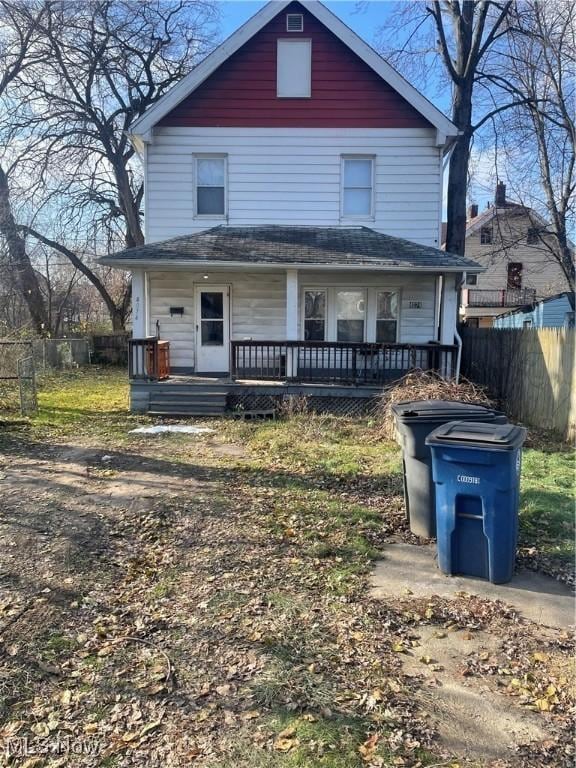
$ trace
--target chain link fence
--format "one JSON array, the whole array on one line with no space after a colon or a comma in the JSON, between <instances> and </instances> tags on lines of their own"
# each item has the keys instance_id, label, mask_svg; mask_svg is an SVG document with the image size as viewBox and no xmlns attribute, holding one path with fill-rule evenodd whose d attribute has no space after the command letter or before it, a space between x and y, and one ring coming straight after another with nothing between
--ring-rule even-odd
<instances>
[{"instance_id":1,"label":"chain link fence","mask_svg":"<svg viewBox=\"0 0 576 768\"><path fill-rule=\"evenodd\" d=\"M36 391L35 372L32 341L0 341L0 413L5 414L15 413L19 411L23 414L33 413L36 409ZM21 374L23 378L22 384L20 380Z\"/></svg>"},{"instance_id":2,"label":"chain link fence","mask_svg":"<svg viewBox=\"0 0 576 768\"><path fill-rule=\"evenodd\" d=\"M34 357L28 356L18 360L17 367L20 401L20 408L22 416L27 416L32 415L37 412L37 394Z\"/></svg>"}]
</instances>

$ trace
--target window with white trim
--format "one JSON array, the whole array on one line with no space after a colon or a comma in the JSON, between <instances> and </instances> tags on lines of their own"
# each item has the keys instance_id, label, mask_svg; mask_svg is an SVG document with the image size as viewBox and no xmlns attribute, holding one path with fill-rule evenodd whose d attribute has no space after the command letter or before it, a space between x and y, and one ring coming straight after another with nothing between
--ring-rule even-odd
<instances>
[{"instance_id":1,"label":"window with white trim","mask_svg":"<svg viewBox=\"0 0 576 768\"><path fill-rule=\"evenodd\" d=\"M311 94L311 40L278 39L277 44L277 98L309 98Z\"/></svg>"},{"instance_id":2,"label":"window with white trim","mask_svg":"<svg viewBox=\"0 0 576 768\"><path fill-rule=\"evenodd\" d=\"M362 342L365 338L365 323L366 305L365 290L340 290L336 292L336 341L347 342Z\"/></svg>"},{"instance_id":3,"label":"window with white trim","mask_svg":"<svg viewBox=\"0 0 576 768\"><path fill-rule=\"evenodd\" d=\"M376 342L381 343L395 343L397 339L398 313L398 294L395 292L376 290Z\"/></svg>"},{"instance_id":4,"label":"window with white trim","mask_svg":"<svg viewBox=\"0 0 576 768\"><path fill-rule=\"evenodd\" d=\"M371 287L340 288L341 287L308 287L301 290L302 336L305 341L323 341L396 343L399 334L400 292L383 288Z\"/></svg>"},{"instance_id":5,"label":"window with white trim","mask_svg":"<svg viewBox=\"0 0 576 768\"><path fill-rule=\"evenodd\" d=\"M372 218L374 210L374 157L349 156L342 158L342 197L341 212L343 218Z\"/></svg>"},{"instance_id":6,"label":"window with white trim","mask_svg":"<svg viewBox=\"0 0 576 768\"><path fill-rule=\"evenodd\" d=\"M309 341L322 341L326 340L326 318L327 294L326 290L306 290L304 293L304 340Z\"/></svg>"},{"instance_id":7,"label":"window with white trim","mask_svg":"<svg viewBox=\"0 0 576 768\"><path fill-rule=\"evenodd\" d=\"M226 156L220 155L210 156L204 155L195 157L195 212L196 216L222 217L226 216L226 183L227 167Z\"/></svg>"}]
</instances>

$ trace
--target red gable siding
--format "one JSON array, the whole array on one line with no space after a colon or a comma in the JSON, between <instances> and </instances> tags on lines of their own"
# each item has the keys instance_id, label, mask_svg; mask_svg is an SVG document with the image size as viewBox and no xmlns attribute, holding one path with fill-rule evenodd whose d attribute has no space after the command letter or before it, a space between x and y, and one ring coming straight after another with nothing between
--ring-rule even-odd
<instances>
[{"instance_id":1,"label":"red gable siding","mask_svg":"<svg viewBox=\"0 0 576 768\"><path fill-rule=\"evenodd\" d=\"M191 94L159 122L159 126L246 127L426 127L430 124L401 96L382 80L377 74L320 22L296 2L285 9L224 63ZM312 39L312 98L279 99L276 95L276 51L278 38ZM304 13L304 29L303 33L286 33L286 16L287 12Z\"/></svg>"}]
</instances>

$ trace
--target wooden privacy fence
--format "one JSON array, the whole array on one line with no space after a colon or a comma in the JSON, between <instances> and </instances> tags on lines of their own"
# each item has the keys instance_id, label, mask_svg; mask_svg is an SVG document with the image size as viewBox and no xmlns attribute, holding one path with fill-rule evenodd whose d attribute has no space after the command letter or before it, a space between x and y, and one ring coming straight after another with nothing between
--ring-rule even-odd
<instances>
[{"instance_id":1,"label":"wooden privacy fence","mask_svg":"<svg viewBox=\"0 0 576 768\"><path fill-rule=\"evenodd\" d=\"M125 332L101 335L93 335L91 338L93 350L93 356L92 360L94 363L108 365L127 365L128 359L128 342L129 334Z\"/></svg>"},{"instance_id":2,"label":"wooden privacy fence","mask_svg":"<svg viewBox=\"0 0 576 768\"><path fill-rule=\"evenodd\" d=\"M573 441L576 437L576 404L575 329L464 329L462 333L463 346L461 371L463 375L475 383L485 387L490 395L497 400L511 418L533 426L555 430L562 438Z\"/></svg>"}]
</instances>

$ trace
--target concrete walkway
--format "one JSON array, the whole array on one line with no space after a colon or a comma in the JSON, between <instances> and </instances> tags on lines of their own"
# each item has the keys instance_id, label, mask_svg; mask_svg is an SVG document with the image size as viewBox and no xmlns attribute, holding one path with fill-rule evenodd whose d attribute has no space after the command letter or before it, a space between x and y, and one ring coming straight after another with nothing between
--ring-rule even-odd
<instances>
[{"instance_id":1,"label":"concrete walkway","mask_svg":"<svg viewBox=\"0 0 576 768\"><path fill-rule=\"evenodd\" d=\"M416 597L429 597L433 595L452 597L459 592L465 592L489 599L500 600L510 605L524 617L545 626L567 628L575 623L575 597L567 587L551 578L529 571L520 571L509 584L496 585L486 581L462 576L452 577L443 575L437 567L435 546L417 546L398 543L388 545L382 553L382 559L377 562L372 575L372 594L374 598L397 597L406 594L407 589Z\"/></svg>"}]
</instances>

